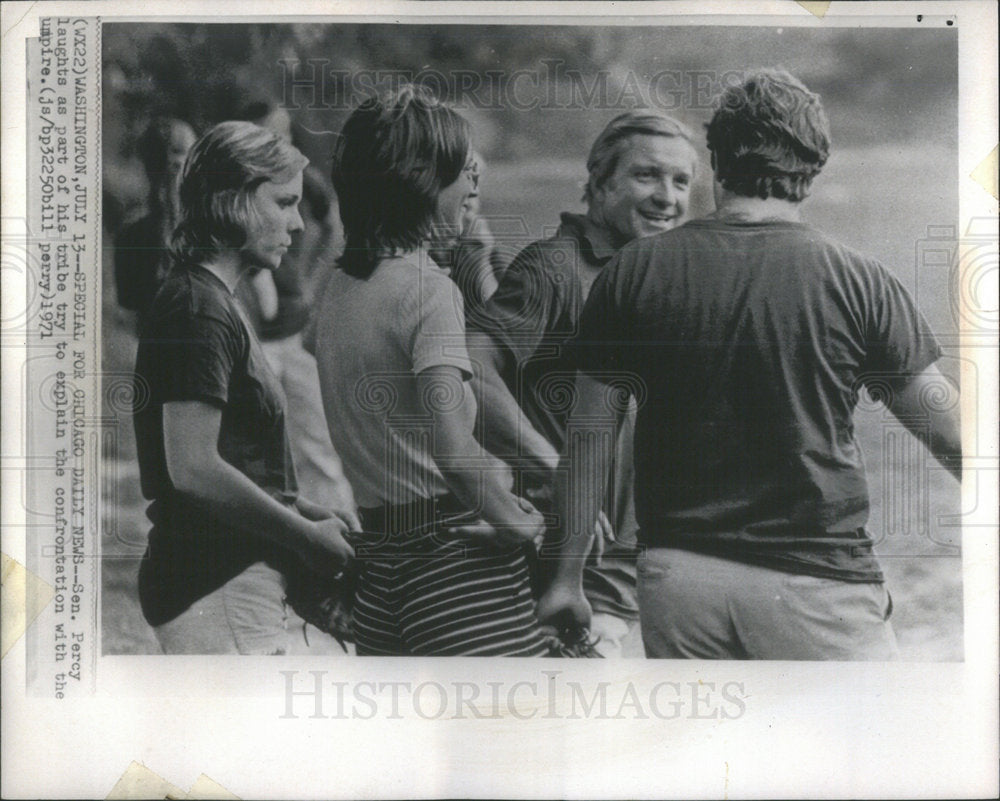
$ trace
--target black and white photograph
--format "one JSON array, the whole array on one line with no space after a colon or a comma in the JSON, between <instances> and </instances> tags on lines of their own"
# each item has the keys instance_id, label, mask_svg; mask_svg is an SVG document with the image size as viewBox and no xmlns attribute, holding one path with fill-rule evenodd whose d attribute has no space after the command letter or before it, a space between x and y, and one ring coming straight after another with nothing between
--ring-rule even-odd
<instances>
[{"instance_id":1,"label":"black and white photograph","mask_svg":"<svg viewBox=\"0 0 1000 801\"><path fill-rule=\"evenodd\" d=\"M997 786L996 329L997 325L996 8L975 2L849 3L391 3L383 7L245 4L42 3L25 21L4 2L5 63L20 58L27 81L4 81L4 113L27 155L17 164L4 134L4 284L28 289L3 309L5 469L19 477L4 494L4 725L34 719L23 742L4 748L5 797L783 797L974 797ZM37 770L46 737L67 773Z\"/></svg>"},{"instance_id":2,"label":"black and white photograph","mask_svg":"<svg viewBox=\"0 0 1000 801\"><path fill-rule=\"evenodd\" d=\"M956 525L961 467L958 352L949 302L950 268L919 252L956 245L957 34L941 20L926 26L858 30L480 25L106 23L102 29L104 367L135 374L134 406L117 435L114 503L105 506L102 619L103 653L293 653L807 660L963 660L961 538Z\"/></svg>"}]
</instances>

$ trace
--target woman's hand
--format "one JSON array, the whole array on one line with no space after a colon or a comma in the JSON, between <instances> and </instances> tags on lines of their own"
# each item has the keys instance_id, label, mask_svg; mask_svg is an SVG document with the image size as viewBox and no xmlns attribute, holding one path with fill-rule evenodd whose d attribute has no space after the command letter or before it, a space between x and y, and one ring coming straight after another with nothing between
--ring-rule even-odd
<instances>
[{"instance_id":1,"label":"woman's hand","mask_svg":"<svg viewBox=\"0 0 1000 801\"><path fill-rule=\"evenodd\" d=\"M326 507L299 496L295 504L296 508L303 517L311 521L321 521L336 517L344 523L347 531L357 532L362 530L361 522L354 508L343 507L335 509Z\"/></svg>"},{"instance_id":2,"label":"woman's hand","mask_svg":"<svg viewBox=\"0 0 1000 801\"><path fill-rule=\"evenodd\" d=\"M579 583L572 584L555 580L540 598L537 609L537 616L542 626L551 626L557 631L586 629L590 626L592 610Z\"/></svg>"},{"instance_id":3,"label":"woman's hand","mask_svg":"<svg viewBox=\"0 0 1000 801\"><path fill-rule=\"evenodd\" d=\"M298 554L305 564L317 574L323 576L335 576L342 573L349 560L354 557L354 549L343 536L349 527L338 517L334 516L324 520L312 522L303 537L297 549Z\"/></svg>"},{"instance_id":4,"label":"woman's hand","mask_svg":"<svg viewBox=\"0 0 1000 801\"><path fill-rule=\"evenodd\" d=\"M459 539L466 539L479 542L484 545L501 549L511 549L522 545L527 542L533 542L536 546L540 545L545 531L545 523L543 515L528 500L517 497L516 501L520 514L493 525L482 518L474 523L447 528L447 533Z\"/></svg>"},{"instance_id":5,"label":"woman's hand","mask_svg":"<svg viewBox=\"0 0 1000 801\"><path fill-rule=\"evenodd\" d=\"M208 505L210 512L244 531L251 532L298 554L308 566L323 575L337 575L353 555L353 550L343 536L344 532L360 526L353 512L335 512L330 516L319 506L305 502L306 511L322 519L308 520L308 514L280 503L220 456L217 448L222 409L200 401L168 402L163 408L164 448L169 476L176 490Z\"/></svg>"}]
</instances>

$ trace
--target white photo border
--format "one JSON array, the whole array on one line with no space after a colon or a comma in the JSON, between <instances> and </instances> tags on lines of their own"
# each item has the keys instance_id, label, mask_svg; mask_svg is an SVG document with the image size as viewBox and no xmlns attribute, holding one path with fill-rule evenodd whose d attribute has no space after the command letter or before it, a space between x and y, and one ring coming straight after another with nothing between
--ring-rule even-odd
<instances>
[{"instance_id":1,"label":"white photo border","mask_svg":"<svg viewBox=\"0 0 1000 801\"><path fill-rule=\"evenodd\" d=\"M3 797L106 797L133 761L184 791L204 774L238 797L502 797L525 798L562 797L988 797L997 795L997 419L996 330L963 343L963 355L978 369L980 396L963 398L964 419L976 421L977 440L964 442L971 458L963 488L963 508L980 528L963 543L966 659L962 664L932 664L627 662L613 669L592 661L532 664L469 660L271 660L266 658L100 657L96 693L68 704L27 695L24 637L3 658L3 690ZM379 21L502 21L506 23L637 24L652 16L672 24L756 24L796 26L915 25L917 15L955 18L959 37L959 208L962 231L973 221L996 220L998 202L969 177L997 145L996 6L988 2L832 3L822 19L790 2L535 3L391 2L377 6ZM3 3L3 243L11 226L26 218L25 38L37 36L39 17L101 17L105 21L275 21L276 6L267 2L101 2ZM25 466L22 444L25 411L17 403L24 353L3 340L3 553L25 565L25 528L17 523ZM281 21L372 21L367 3L295 2L281 5ZM505 700L497 716L453 715L458 685L496 681ZM678 685L684 704L678 716L636 715L624 696L631 685L643 698L664 681ZM350 698L372 682L422 687L423 701L404 700L399 708ZM589 698L607 681L612 714L572 716L561 709L575 682ZM315 670L322 670L327 703L334 703L339 682L350 702L313 717L311 696L289 697L287 690L307 691ZM5 258L2 320L9 320L25 302L23 276L9 275ZM449 714L434 715L439 685L444 688ZM554 692L560 711L550 715Z\"/></svg>"}]
</instances>

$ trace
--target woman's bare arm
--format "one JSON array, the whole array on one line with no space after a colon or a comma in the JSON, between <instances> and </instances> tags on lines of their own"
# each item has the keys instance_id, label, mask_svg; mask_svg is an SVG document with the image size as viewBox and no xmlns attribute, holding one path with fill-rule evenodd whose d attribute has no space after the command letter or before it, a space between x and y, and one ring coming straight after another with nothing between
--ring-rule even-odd
<instances>
[{"instance_id":1,"label":"woman's bare arm","mask_svg":"<svg viewBox=\"0 0 1000 801\"><path fill-rule=\"evenodd\" d=\"M509 489L509 473L500 462L482 449L472 434L476 415L476 402L471 388L457 367L436 365L423 371L416 376L421 397L428 400L428 409L434 420L434 459L451 491L470 509L479 509L483 520L496 530L488 538L506 542L530 541L542 533L545 524L541 514L512 494ZM448 398L447 404L434 402L435 397Z\"/></svg>"},{"instance_id":2,"label":"woman's bare arm","mask_svg":"<svg viewBox=\"0 0 1000 801\"><path fill-rule=\"evenodd\" d=\"M222 517L240 529L253 532L293 551L318 573L337 574L354 552L342 535L348 526L338 517L312 522L278 502L222 458L218 451L218 440L221 422L221 409L201 401L167 402L163 408L163 426L166 463L171 482L177 491L213 508Z\"/></svg>"}]
</instances>

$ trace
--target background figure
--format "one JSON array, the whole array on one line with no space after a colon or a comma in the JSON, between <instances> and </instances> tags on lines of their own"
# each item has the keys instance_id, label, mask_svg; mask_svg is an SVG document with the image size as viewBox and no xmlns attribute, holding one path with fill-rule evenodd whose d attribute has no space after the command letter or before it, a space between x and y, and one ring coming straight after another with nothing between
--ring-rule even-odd
<instances>
[{"instance_id":1,"label":"background figure","mask_svg":"<svg viewBox=\"0 0 1000 801\"><path fill-rule=\"evenodd\" d=\"M276 271L263 271L240 285L238 295L255 327L269 364L282 385L287 400L287 425L298 481L304 493L319 503L334 508L354 508L352 489L344 476L340 459L331 443L323 412L315 360L303 347L303 331L309 322L317 289L324 284L333 268L339 244L334 219L336 206L331 187L315 167L308 164L303 172L303 190L300 210L304 225L303 230L293 234L291 247ZM292 122L286 110L272 103L260 101L247 105L242 117L269 130L284 141L292 142Z\"/></svg>"},{"instance_id":2,"label":"background figure","mask_svg":"<svg viewBox=\"0 0 1000 801\"><path fill-rule=\"evenodd\" d=\"M186 156L196 137L192 127L182 120L159 116L153 120L137 143L139 155L149 184L145 215L124 227L115 238L114 273L118 302L120 306L136 313L136 322L139 326L170 266L168 245L179 216L179 178Z\"/></svg>"},{"instance_id":3,"label":"background figure","mask_svg":"<svg viewBox=\"0 0 1000 801\"><path fill-rule=\"evenodd\" d=\"M530 458L537 464L523 475L527 497L551 510L555 465L567 439L567 413L573 402L573 362L567 359L564 346L577 329L579 317L592 284L619 248L631 239L670 229L685 218L697 160L690 133L680 122L659 113L640 111L621 114L609 123L593 145L587 161L586 215L563 213L556 236L530 244L514 260L480 315L470 315L470 347L481 370L484 438L492 452ZM600 521L600 537L605 540L601 562L587 565L583 585L594 612L590 624L599 655L620 656L623 642L638 620L635 565L636 526L633 500L632 433L636 406L625 399L616 426L622 430L613 462L611 486Z\"/></svg>"}]
</instances>

